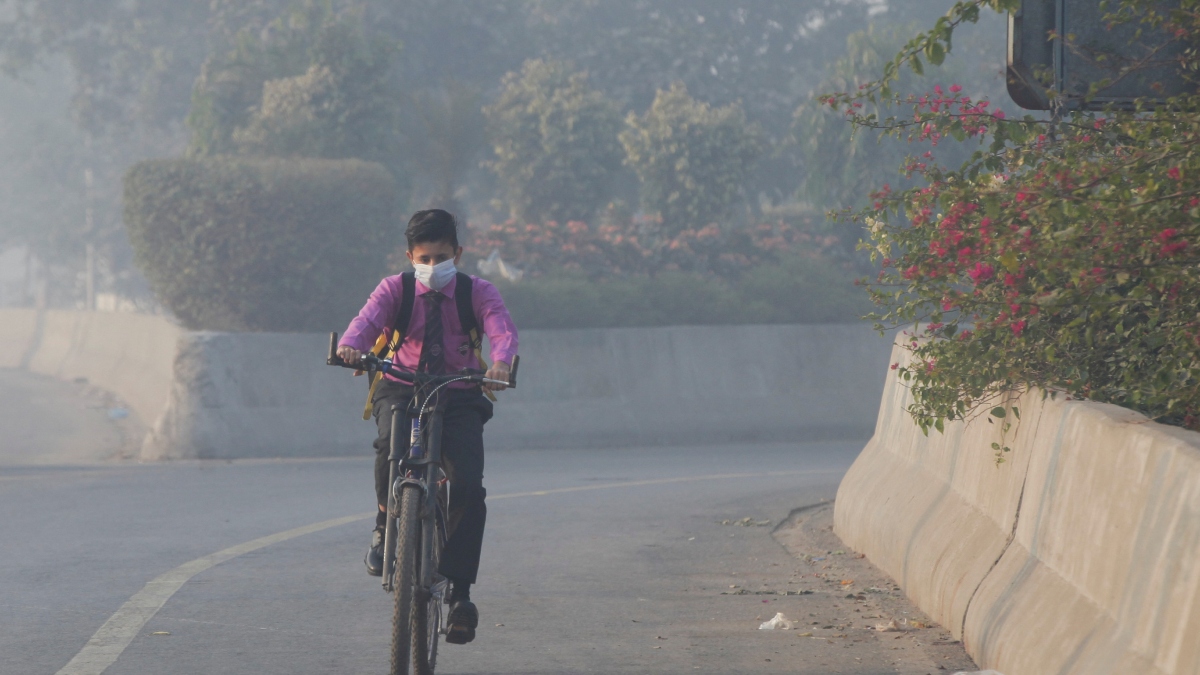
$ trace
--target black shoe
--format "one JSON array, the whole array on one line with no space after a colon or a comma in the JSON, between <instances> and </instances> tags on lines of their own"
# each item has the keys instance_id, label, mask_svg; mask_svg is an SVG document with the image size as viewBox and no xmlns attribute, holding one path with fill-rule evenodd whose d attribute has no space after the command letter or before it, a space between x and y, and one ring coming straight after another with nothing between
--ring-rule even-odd
<instances>
[{"instance_id":1,"label":"black shoe","mask_svg":"<svg viewBox=\"0 0 1200 675\"><path fill-rule=\"evenodd\" d=\"M451 604L447 620L448 629L445 641L452 644L466 644L474 640L479 617L476 606L469 600L461 600Z\"/></svg>"},{"instance_id":2,"label":"black shoe","mask_svg":"<svg viewBox=\"0 0 1200 675\"><path fill-rule=\"evenodd\" d=\"M384 533L382 528L377 528L372 532L371 545L364 560L369 576L382 577L383 559L383 545Z\"/></svg>"}]
</instances>

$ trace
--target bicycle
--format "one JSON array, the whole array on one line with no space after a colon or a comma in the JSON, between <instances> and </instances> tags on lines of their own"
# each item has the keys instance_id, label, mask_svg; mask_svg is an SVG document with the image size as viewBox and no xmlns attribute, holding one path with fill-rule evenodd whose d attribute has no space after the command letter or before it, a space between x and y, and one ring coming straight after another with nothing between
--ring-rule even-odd
<instances>
[{"instance_id":1,"label":"bicycle","mask_svg":"<svg viewBox=\"0 0 1200 675\"><path fill-rule=\"evenodd\" d=\"M389 491L384 541L383 589L394 596L391 675L408 675L410 663L416 675L432 675L435 667L439 636L448 633L442 623L442 605L448 601L448 580L437 572L442 549L447 539L446 521L449 485L441 464L441 424L444 407L437 394L452 382L493 383L515 388L519 357L514 356L508 382L489 379L482 370L468 369L442 375L413 372L372 354L365 354L357 364L348 363L335 354L339 335L335 332L331 336L327 365L365 371L372 375L391 375L414 386L414 396L405 410L399 405L392 406ZM406 420L408 444L405 448L401 435Z\"/></svg>"}]
</instances>

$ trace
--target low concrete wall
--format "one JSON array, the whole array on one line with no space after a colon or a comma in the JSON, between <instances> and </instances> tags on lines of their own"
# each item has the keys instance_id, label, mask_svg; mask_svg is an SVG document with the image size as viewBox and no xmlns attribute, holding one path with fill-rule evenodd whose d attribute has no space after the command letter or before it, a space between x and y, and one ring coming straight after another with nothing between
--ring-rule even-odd
<instances>
[{"instance_id":1,"label":"low concrete wall","mask_svg":"<svg viewBox=\"0 0 1200 675\"><path fill-rule=\"evenodd\" d=\"M146 427L153 424L165 409L174 373L174 363L177 341L184 331L164 317L123 313L63 311L59 310L0 309L0 367L25 369L40 374L66 379L86 378L93 385L111 391L128 405L138 422Z\"/></svg>"},{"instance_id":2,"label":"low concrete wall","mask_svg":"<svg viewBox=\"0 0 1200 675\"><path fill-rule=\"evenodd\" d=\"M874 436L840 485L835 510L835 528L840 537L893 576L922 609L959 636L979 665L1012 675L1075 674L1200 674L1200 494L1200 434L1152 423L1144 417L1120 407L1085 402L1043 399L1038 391L1015 400L1022 417L1007 434L984 418L947 425L946 433L923 436L904 411L912 397L894 373L887 381ZM992 441L1012 447L1003 464L995 464ZM896 347L892 361L902 361L908 353Z\"/></svg>"},{"instance_id":3,"label":"low concrete wall","mask_svg":"<svg viewBox=\"0 0 1200 675\"><path fill-rule=\"evenodd\" d=\"M733 326L521 332L520 387L501 393L486 437L490 449L730 442L868 436L887 361L888 342L866 327L857 325ZM149 431L143 446L144 459L361 455L369 452L374 426L359 419L366 394L365 378L353 378L348 371L323 366L329 337L316 334L232 334L183 331L162 317L118 313L0 310L0 367L26 367L34 372L67 378L84 377L126 400Z\"/></svg>"},{"instance_id":4,"label":"low concrete wall","mask_svg":"<svg viewBox=\"0 0 1200 675\"><path fill-rule=\"evenodd\" d=\"M589 446L769 440L868 435L887 354L887 342L862 326L745 326L522 332L519 388L501 393L487 435L488 448ZM359 419L366 395L366 379L322 365L329 341L325 335L192 333L181 340L170 402L145 446L146 457L224 457L364 454L373 438L374 426Z\"/></svg>"}]
</instances>

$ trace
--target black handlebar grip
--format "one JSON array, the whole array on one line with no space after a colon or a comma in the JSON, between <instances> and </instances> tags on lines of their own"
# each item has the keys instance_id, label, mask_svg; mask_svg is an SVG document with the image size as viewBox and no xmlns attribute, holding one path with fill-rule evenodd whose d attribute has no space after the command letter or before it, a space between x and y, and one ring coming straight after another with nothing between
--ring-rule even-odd
<instances>
[{"instance_id":1,"label":"black handlebar grip","mask_svg":"<svg viewBox=\"0 0 1200 675\"><path fill-rule=\"evenodd\" d=\"M514 355L508 383L509 388L516 388L516 380L520 359L519 355Z\"/></svg>"},{"instance_id":2,"label":"black handlebar grip","mask_svg":"<svg viewBox=\"0 0 1200 675\"><path fill-rule=\"evenodd\" d=\"M333 331L330 335L330 343L327 361L327 365L343 365L344 363L342 359L336 354L336 350L338 341L338 333Z\"/></svg>"}]
</instances>

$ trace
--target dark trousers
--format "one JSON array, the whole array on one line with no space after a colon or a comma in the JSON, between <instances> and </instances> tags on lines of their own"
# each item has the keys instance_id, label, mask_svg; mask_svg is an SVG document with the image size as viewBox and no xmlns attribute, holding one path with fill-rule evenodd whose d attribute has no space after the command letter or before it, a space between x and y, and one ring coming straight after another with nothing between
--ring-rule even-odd
<instances>
[{"instance_id":1,"label":"dark trousers","mask_svg":"<svg viewBox=\"0 0 1200 675\"><path fill-rule=\"evenodd\" d=\"M486 520L486 491L482 485L484 465L483 427L493 414L492 404L479 390L443 389L441 396L449 396L442 423L442 450L443 468L450 483L449 501L447 519L448 538L439 567L439 573L452 580L470 583L476 582ZM379 434L374 444L376 451L375 480L378 503L386 507L389 489L389 458L391 443L391 418L393 406L400 406L396 414L404 414L412 397L412 388L405 384L385 379L378 384L373 399L373 409ZM400 439L407 449L409 438Z\"/></svg>"}]
</instances>

